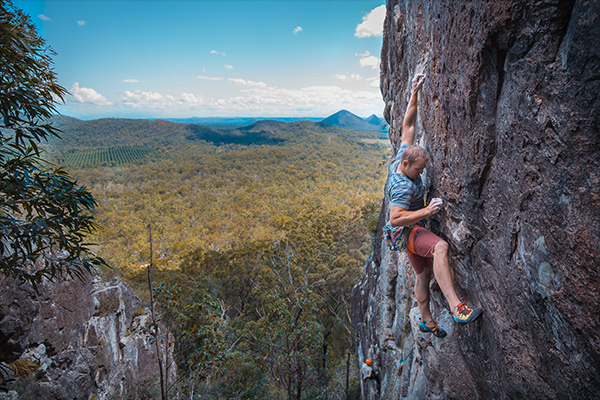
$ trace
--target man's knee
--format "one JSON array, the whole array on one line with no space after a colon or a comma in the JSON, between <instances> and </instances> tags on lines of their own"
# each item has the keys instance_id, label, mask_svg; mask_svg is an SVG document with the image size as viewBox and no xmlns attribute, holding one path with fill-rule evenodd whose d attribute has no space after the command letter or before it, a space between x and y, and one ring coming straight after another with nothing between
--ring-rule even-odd
<instances>
[{"instance_id":1,"label":"man's knee","mask_svg":"<svg viewBox=\"0 0 600 400\"><path fill-rule=\"evenodd\" d=\"M432 275L432 271L430 267L425 267L422 272L418 274L416 274L416 283L420 283L428 286L430 281L431 281Z\"/></svg>"},{"instance_id":2,"label":"man's knee","mask_svg":"<svg viewBox=\"0 0 600 400\"><path fill-rule=\"evenodd\" d=\"M431 279L431 268L427 268L421 273L417 275L416 274L416 278L414 288L414 295L418 302L429 302L429 286Z\"/></svg>"},{"instance_id":3,"label":"man's knee","mask_svg":"<svg viewBox=\"0 0 600 400\"><path fill-rule=\"evenodd\" d=\"M433 252L434 257L442 257L446 256L447 258L449 246L447 242L443 240L441 240L435 245L434 250L434 254Z\"/></svg>"}]
</instances>

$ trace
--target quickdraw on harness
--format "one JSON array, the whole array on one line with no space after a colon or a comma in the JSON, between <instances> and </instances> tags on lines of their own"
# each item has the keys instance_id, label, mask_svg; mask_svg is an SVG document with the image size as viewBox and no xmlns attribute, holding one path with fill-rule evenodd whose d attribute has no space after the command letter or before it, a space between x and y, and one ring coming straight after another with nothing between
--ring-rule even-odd
<instances>
[{"instance_id":1,"label":"quickdraw on harness","mask_svg":"<svg viewBox=\"0 0 600 400\"><path fill-rule=\"evenodd\" d=\"M392 227L389 223L383 227L383 237L386 241L387 244L390 251L396 251L405 252L407 249L407 244L409 236L413 226L399 227ZM401 230L400 235L399 233L396 237L395 233L399 230Z\"/></svg>"}]
</instances>

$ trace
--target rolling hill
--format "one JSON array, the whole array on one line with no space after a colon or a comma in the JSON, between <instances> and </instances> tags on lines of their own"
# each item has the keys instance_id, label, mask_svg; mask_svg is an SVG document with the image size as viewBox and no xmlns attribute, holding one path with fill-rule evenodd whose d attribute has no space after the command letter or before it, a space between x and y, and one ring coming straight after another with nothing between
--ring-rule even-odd
<instances>
[{"instance_id":1,"label":"rolling hill","mask_svg":"<svg viewBox=\"0 0 600 400\"><path fill-rule=\"evenodd\" d=\"M71 160L77 158L78 154L111 149L164 149L176 147L185 147L195 143L204 142L218 146L231 145L282 145L292 139L296 141L308 135L329 136L333 135L356 141L371 137L368 133L342 129L327 123L302 120L291 122L272 120L263 120L255 122L250 125L231 129L218 129L214 127L195 124L183 124L162 120L129 119L109 118L85 121L65 116L55 116L52 121L53 125L62 131L61 139L52 138L46 146L53 160L60 163L67 157Z\"/></svg>"},{"instance_id":2,"label":"rolling hill","mask_svg":"<svg viewBox=\"0 0 600 400\"><path fill-rule=\"evenodd\" d=\"M279 237L288 218L316 205L331 209L352 204L354 208L380 197L384 177L381 163L388 149L384 145L363 140L371 136L367 133L337 128L321 122L302 121L288 122L265 120L235 129L225 130L193 124L180 124L160 120L104 119L85 121L59 116L52 122L62 130L63 140L53 139L47 147L51 160L65 167L99 199L96 218L102 228L92 240L100 245L100 254L126 275L137 261L130 248L140 253L146 244L146 227L150 220L157 226L157 246L161 254L157 263L165 268L188 251L198 248L228 248L240 241L269 239Z\"/></svg>"},{"instance_id":3,"label":"rolling hill","mask_svg":"<svg viewBox=\"0 0 600 400\"><path fill-rule=\"evenodd\" d=\"M346 110L342 110L322 120L321 122L335 127L352 130L366 132L381 132L383 129L385 124L374 114L366 119L361 118L354 114Z\"/></svg>"}]
</instances>

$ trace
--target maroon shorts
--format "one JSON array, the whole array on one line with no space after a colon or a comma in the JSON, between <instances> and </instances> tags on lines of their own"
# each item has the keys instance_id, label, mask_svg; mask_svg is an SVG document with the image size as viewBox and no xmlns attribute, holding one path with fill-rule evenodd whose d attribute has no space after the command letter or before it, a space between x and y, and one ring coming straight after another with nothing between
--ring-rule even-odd
<instances>
[{"instance_id":1,"label":"maroon shorts","mask_svg":"<svg viewBox=\"0 0 600 400\"><path fill-rule=\"evenodd\" d=\"M441 238L423 227L415 226L411 231L408 239L407 248L408 248L407 255L411 264L417 275L423 272L427 268L432 268L433 264L433 257L434 249L437 243L442 240Z\"/></svg>"}]
</instances>

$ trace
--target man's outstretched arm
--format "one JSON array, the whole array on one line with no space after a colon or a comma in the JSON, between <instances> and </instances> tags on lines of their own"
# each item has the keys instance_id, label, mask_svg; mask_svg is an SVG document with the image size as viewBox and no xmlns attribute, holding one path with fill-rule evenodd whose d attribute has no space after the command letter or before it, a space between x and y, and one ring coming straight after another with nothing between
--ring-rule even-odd
<instances>
[{"instance_id":1,"label":"man's outstretched arm","mask_svg":"<svg viewBox=\"0 0 600 400\"><path fill-rule=\"evenodd\" d=\"M417 74L413 80L412 84L411 97L408 104L403 123L403 132L401 144L407 144L412 145L414 144L415 128L417 117L417 107L418 93L423 85L425 78L425 74Z\"/></svg>"}]
</instances>

